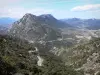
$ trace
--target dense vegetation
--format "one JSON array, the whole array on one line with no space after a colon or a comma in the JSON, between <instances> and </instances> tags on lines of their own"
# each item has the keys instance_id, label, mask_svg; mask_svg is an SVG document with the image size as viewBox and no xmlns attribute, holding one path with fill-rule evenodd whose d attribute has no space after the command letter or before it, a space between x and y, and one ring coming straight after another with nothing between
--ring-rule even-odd
<instances>
[{"instance_id":1,"label":"dense vegetation","mask_svg":"<svg viewBox=\"0 0 100 75\"><path fill-rule=\"evenodd\" d=\"M36 60L32 60L34 59L30 58L30 56L28 52L29 50L33 50L35 49L33 44L30 44L24 40L22 40L12 37L14 38L7 36L0 36L0 75L12 75L16 74L23 75L21 74L28 75L79 75L77 74L81 75L79 73L74 70L71 66L69 67L64 65L64 64L60 58L55 56L52 54L45 54L41 53L43 54L40 53L45 60L43 64L43 66L39 67L41 66L38 66L36 62L38 61Z\"/></svg>"}]
</instances>

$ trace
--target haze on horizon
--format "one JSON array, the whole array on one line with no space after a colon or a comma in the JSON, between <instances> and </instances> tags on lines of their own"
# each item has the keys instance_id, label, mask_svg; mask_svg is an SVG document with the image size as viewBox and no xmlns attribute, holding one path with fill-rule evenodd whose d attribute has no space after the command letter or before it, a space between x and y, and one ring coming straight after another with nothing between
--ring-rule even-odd
<instances>
[{"instance_id":1,"label":"haze on horizon","mask_svg":"<svg viewBox=\"0 0 100 75\"><path fill-rule=\"evenodd\" d=\"M58 19L69 18L74 18L74 17L86 19L91 18L95 18L100 19L100 14L99 16L100 10L100 0L49 0L51 1L47 0L1 0L0 3L0 17L4 17L17 18L21 18L24 14L29 13L36 15L47 14L51 14Z\"/></svg>"}]
</instances>

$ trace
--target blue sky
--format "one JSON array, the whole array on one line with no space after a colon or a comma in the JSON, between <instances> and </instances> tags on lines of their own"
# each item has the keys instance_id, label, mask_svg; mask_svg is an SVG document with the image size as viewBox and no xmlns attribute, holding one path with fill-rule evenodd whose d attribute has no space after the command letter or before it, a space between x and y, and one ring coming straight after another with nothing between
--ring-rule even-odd
<instances>
[{"instance_id":1,"label":"blue sky","mask_svg":"<svg viewBox=\"0 0 100 75\"><path fill-rule=\"evenodd\" d=\"M74 18L74 17L86 19L89 18L99 18L100 20L100 0L1 0L0 3L0 17L7 17L16 18L20 18L26 13L31 13L35 15L47 14L51 14L55 17L59 19L68 18Z\"/></svg>"}]
</instances>

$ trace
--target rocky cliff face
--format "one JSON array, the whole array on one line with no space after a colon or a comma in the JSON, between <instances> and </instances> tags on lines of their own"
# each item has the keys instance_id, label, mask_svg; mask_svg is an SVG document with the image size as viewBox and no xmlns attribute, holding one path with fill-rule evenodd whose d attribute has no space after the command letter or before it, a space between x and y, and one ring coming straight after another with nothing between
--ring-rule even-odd
<instances>
[{"instance_id":1,"label":"rocky cliff face","mask_svg":"<svg viewBox=\"0 0 100 75\"><path fill-rule=\"evenodd\" d=\"M58 22L53 16L49 15L45 15L37 16L30 14L26 14L22 17L24 18L22 18L18 21L13 24L12 27L9 32L11 35L16 36L22 39L25 39L29 41L33 41L44 40L55 40L59 38L61 38L61 33L58 29L54 28L56 26L54 25L54 27L50 26L54 24L51 24L52 23L56 24L54 23Z\"/></svg>"}]
</instances>

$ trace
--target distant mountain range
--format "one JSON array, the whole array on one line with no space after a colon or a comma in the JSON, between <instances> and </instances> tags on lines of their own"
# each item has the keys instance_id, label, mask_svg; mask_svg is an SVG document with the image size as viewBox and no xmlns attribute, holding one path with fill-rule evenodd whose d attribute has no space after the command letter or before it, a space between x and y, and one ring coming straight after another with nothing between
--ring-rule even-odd
<instances>
[{"instance_id":1,"label":"distant mountain range","mask_svg":"<svg viewBox=\"0 0 100 75\"><path fill-rule=\"evenodd\" d=\"M12 23L16 21L17 19L6 17L2 18L0 18L0 26L9 27Z\"/></svg>"},{"instance_id":2,"label":"distant mountain range","mask_svg":"<svg viewBox=\"0 0 100 75\"><path fill-rule=\"evenodd\" d=\"M55 18L50 14L43 14L45 15L36 16L40 19L38 20L42 20L40 21L43 22L47 23L47 24L57 28L65 28L68 27L66 28L71 27L77 28L75 27L82 28L95 29L100 29L100 19L86 19L74 18L62 19L58 20ZM9 28L12 24L13 23L18 20L18 19L7 17L3 17L5 18L0 18L0 26L3 26Z\"/></svg>"},{"instance_id":3,"label":"distant mountain range","mask_svg":"<svg viewBox=\"0 0 100 75\"><path fill-rule=\"evenodd\" d=\"M69 24L74 27L84 28L93 29L100 29L100 19L85 19L75 18L72 18L68 19L62 19L61 21L65 22Z\"/></svg>"},{"instance_id":4,"label":"distant mountain range","mask_svg":"<svg viewBox=\"0 0 100 75\"><path fill-rule=\"evenodd\" d=\"M0 26L0 35L5 35L7 32L8 28L3 26Z\"/></svg>"},{"instance_id":5,"label":"distant mountain range","mask_svg":"<svg viewBox=\"0 0 100 75\"><path fill-rule=\"evenodd\" d=\"M0 18L0 35L4 35L7 34L8 29L11 27L12 23L16 21L17 19L6 17L4 18Z\"/></svg>"}]
</instances>

